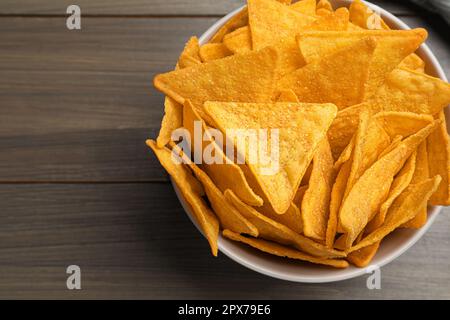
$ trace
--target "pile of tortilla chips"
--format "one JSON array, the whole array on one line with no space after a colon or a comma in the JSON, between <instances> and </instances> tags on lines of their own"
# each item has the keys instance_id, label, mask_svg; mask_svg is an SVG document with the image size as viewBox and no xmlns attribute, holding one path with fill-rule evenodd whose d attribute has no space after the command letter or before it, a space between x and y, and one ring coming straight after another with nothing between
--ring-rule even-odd
<instances>
[{"instance_id":1,"label":"pile of tortilla chips","mask_svg":"<svg viewBox=\"0 0 450 320\"><path fill-rule=\"evenodd\" d=\"M352 3L349 8L333 8L327 0L302 0L294 3L284 0L248 0L247 6L222 26L207 44L200 45L196 36L187 42L174 71L157 75L154 80L155 87L165 94L165 113L158 139L146 141L163 166L177 184L216 256L219 231L225 237L273 255L344 269L351 263L359 267L368 265L382 244L383 238L398 228L420 228L427 222L427 205L450 205L449 168L449 142L443 109L450 103L450 84L426 74L427 65L415 52L428 36L424 29L393 30L377 15L358 0ZM232 129L277 129L279 146L276 171L262 174L264 164L250 161L240 162L226 153L225 144L217 140L217 133L225 134ZM189 145L196 144L201 153L214 154L215 162L198 162L193 155L181 148L174 131L181 128L194 135L200 132L203 139L200 143L190 140ZM226 136L226 143L239 154L249 154L255 148L248 142L239 144L232 137Z\"/></svg>"}]
</instances>

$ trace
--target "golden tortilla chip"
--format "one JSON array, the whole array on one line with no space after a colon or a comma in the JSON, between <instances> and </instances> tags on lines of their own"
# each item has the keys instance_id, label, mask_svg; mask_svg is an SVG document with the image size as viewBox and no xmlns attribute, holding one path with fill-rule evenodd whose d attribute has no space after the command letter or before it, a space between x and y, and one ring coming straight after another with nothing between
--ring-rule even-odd
<instances>
[{"instance_id":1,"label":"golden tortilla chip","mask_svg":"<svg viewBox=\"0 0 450 320\"><path fill-rule=\"evenodd\" d=\"M240 53L244 53L252 50L252 43L250 29L248 26L244 26L226 35L223 40L223 44L225 45L228 50L236 54Z\"/></svg>"},{"instance_id":2,"label":"golden tortilla chip","mask_svg":"<svg viewBox=\"0 0 450 320\"><path fill-rule=\"evenodd\" d=\"M328 0L320 0L317 4L316 8L317 12L319 10L325 9L323 10L333 11L333 8L331 4Z\"/></svg>"},{"instance_id":3,"label":"golden tortilla chip","mask_svg":"<svg viewBox=\"0 0 450 320\"><path fill-rule=\"evenodd\" d=\"M427 140L428 159L430 176L441 175L442 181L437 190L430 198L430 203L433 205L450 205L450 199L449 177L450 167L450 156L449 137L447 132L447 128L445 120L445 115L442 110L437 116L441 123L438 129L431 134Z\"/></svg>"},{"instance_id":4,"label":"golden tortilla chip","mask_svg":"<svg viewBox=\"0 0 450 320\"><path fill-rule=\"evenodd\" d=\"M392 138L399 136L406 137L415 133L422 129L428 125L433 122L433 116L426 114L419 114L411 112L386 111L377 113L374 117L376 121L380 124L388 135Z\"/></svg>"},{"instance_id":5,"label":"golden tortilla chip","mask_svg":"<svg viewBox=\"0 0 450 320\"><path fill-rule=\"evenodd\" d=\"M259 160L249 164L249 160L258 155L258 144L245 142L236 144L236 139L231 140L235 143L238 154L245 156L246 163L255 176L269 202L277 213L282 214L289 208L306 170L319 143L325 136L327 130L336 114L336 106L332 104L273 103L232 103L206 102L204 108L223 133L227 134L227 130L236 129L270 130L270 137L278 131L279 143L278 153L275 157L272 152L267 157L267 164ZM266 136L269 137L269 132L266 131Z\"/></svg>"},{"instance_id":6,"label":"golden tortilla chip","mask_svg":"<svg viewBox=\"0 0 450 320\"><path fill-rule=\"evenodd\" d=\"M367 225L365 229L365 233L370 233L377 229L384 223L386 215L390 207L395 200L409 185L412 179L415 170L416 160L416 152L413 152L412 154L405 163L403 167L396 176L393 181L387 198L382 204L379 211L371 221Z\"/></svg>"},{"instance_id":7,"label":"golden tortilla chip","mask_svg":"<svg viewBox=\"0 0 450 320\"><path fill-rule=\"evenodd\" d=\"M285 257L298 260L335 267L338 268L344 268L348 267L347 261L343 260L331 259L327 259L314 257L293 249L280 245L276 243L267 241L260 239L245 237L227 230L223 230L223 235L231 240L241 242L246 244L263 252L282 257Z\"/></svg>"},{"instance_id":8,"label":"golden tortilla chip","mask_svg":"<svg viewBox=\"0 0 450 320\"><path fill-rule=\"evenodd\" d=\"M323 10L317 17L317 20L307 27L306 26L305 30L324 31L343 31L347 30L349 22L349 11L345 8L340 8L333 12L327 10Z\"/></svg>"},{"instance_id":9,"label":"golden tortilla chip","mask_svg":"<svg viewBox=\"0 0 450 320\"><path fill-rule=\"evenodd\" d=\"M301 13L291 9L287 6L273 0L248 0L249 22L251 33L253 50L256 50L290 40L294 41L297 33L310 24L315 21L315 18Z\"/></svg>"},{"instance_id":10,"label":"golden tortilla chip","mask_svg":"<svg viewBox=\"0 0 450 320\"><path fill-rule=\"evenodd\" d=\"M361 28L373 30L388 30L390 29L380 16L372 10L359 0L356 0L351 3L349 10L350 10L350 21Z\"/></svg>"},{"instance_id":11,"label":"golden tortilla chip","mask_svg":"<svg viewBox=\"0 0 450 320\"><path fill-rule=\"evenodd\" d=\"M290 9L292 9L306 15L315 16L316 12L316 0L301 0L294 3L290 6Z\"/></svg>"},{"instance_id":12,"label":"golden tortilla chip","mask_svg":"<svg viewBox=\"0 0 450 320\"><path fill-rule=\"evenodd\" d=\"M363 99L370 63L376 44L374 40L368 38L357 42L357 43L320 60L311 63L283 77L277 84L278 90L291 89L294 91L301 102L308 102L321 103L330 102L335 104L340 109L360 103Z\"/></svg>"},{"instance_id":13,"label":"golden tortilla chip","mask_svg":"<svg viewBox=\"0 0 450 320\"><path fill-rule=\"evenodd\" d=\"M226 46L224 44L220 43L209 43L200 47L200 49L199 53L202 60L204 62L221 59L226 57L232 55L232 52L228 50Z\"/></svg>"},{"instance_id":14,"label":"golden tortilla chip","mask_svg":"<svg viewBox=\"0 0 450 320\"><path fill-rule=\"evenodd\" d=\"M421 73L425 73L425 61L424 61L416 54L410 54L400 63L399 67L401 68L405 68Z\"/></svg>"},{"instance_id":15,"label":"golden tortilla chip","mask_svg":"<svg viewBox=\"0 0 450 320\"><path fill-rule=\"evenodd\" d=\"M320 257L325 258L343 257L343 252L337 251L333 249L330 249L302 235L295 232L290 228L271 219L260 213L256 210L240 201L229 189L225 193L227 200L237 208L241 213L244 216L256 226L259 231L261 237L267 240L275 241L282 244L294 246L296 248L309 254Z\"/></svg>"},{"instance_id":16,"label":"golden tortilla chip","mask_svg":"<svg viewBox=\"0 0 450 320\"><path fill-rule=\"evenodd\" d=\"M302 31L297 37L299 47L304 60L308 63L315 61L351 45L360 40L368 37L372 37L376 39L377 43L370 65L365 95L365 99L369 98L377 91L379 86L383 83L387 75L407 56L415 51L426 38L427 34L426 30L418 28L411 30L391 30L387 31L379 30L349 31L344 32L340 31Z\"/></svg>"},{"instance_id":17,"label":"golden tortilla chip","mask_svg":"<svg viewBox=\"0 0 450 320\"><path fill-rule=\"evenodd\" d=\"M370 104L374 106L374 109L389 111L403 111L433 115L438 113L446 106L450 103L450 84L438 78L436 78L420 73L405 69L397 68L390 73L383 84L379 88L374 96L370 99Z\"/></svg>"},{"instance_id":18,"label":"golden tortilla chip","mask_svg":"<svg viewBox=\"0 0 450 320\"><path fill-rule=\"evenodd\" d=\"M213 256L217 256L218 250L218 245L217 245L219 229L219 223L213 212L208 207L198 192L199 185L198 187L192 187L199 184L199 183L192 175L188 168L182 164L176 164L172 159L172 155L170 150L166 148L158 148L154 140L147 140L146 143L154 152L161 164L174 180L186 201L190 206L195 218L198 223L200 228L210 245Z\"/></svg>"},{"instance_id":19,"label":"golden tortilla chip","mask_svg":"<svg viewBox=\"0 0 450 320\"><path fill-rule=\"evenodd\" d=\"M384 224L379 228L367 236L357 244L349 249L348 252L350 253L373 244L383 239L387 235L403 224L412 219L424 204L426 204L431 195L437 188L441 180L440 176L435 176L435 177L414 185L410 185L394 202L388 212Z\"/></svg>"},{"instance_id":20,"label":"golden tortilla chip","mask_svg":"<svg viewBox=\"0 0 450 320\"><path fill-rule=\"evenodd\" d=\"M355 135L351 169L348 179L345 193L344 194L344 198L346 197L356 182L364 173L371 166L377 161L379 156L389 145L391 141L389 136L383 128L375 121L370 117L370 113L364 110L360 115L361 118L359 127Z\"/></svg>"},{"instance_id":21,"label":"golden tortilla chip","mask_svg":"<svg viewBox=\"0 0 450 320\"><path fill-rule=\"evenodd\" d=\"M391 144L384 150L382 151L378 158L379 159L383 157L383 156L387 154L393 150L398 147L398 146L401 142L403 139L404 138L400 135L398 135L393 138L392 137Z\"/></svg>"},{"instance_id":22,"label":"golden tortilla chip","mask_svg":"<svg viewBox=\"0 0 450 320\"><path fill-rule=\"evenodd\" d=\"M279 56L278 69L279 74L283 75L293 71L304 65L305 63L296 44L295 37L297 33L316 20L315 18L296 11L274 0L248 0L249 20L253 50L257 50L269 46L273 46L277 51Z\"/></svg>"},{"instance_id":23,"label":"golden tortilla chip","mask_svg":"<svg viewBox=\"0 0 450 320\"><path fill-rule=\"evenodd\" d=\"M248 101L263 102L270 101L273 94L273 90L277 61L277 52L271 48L267 48L257 52L250 52L246 54L236 55L202 64L201 65L158 75L154 79L154 84L156 88L172 98L177 102L183 104L185 100L190 100L192 103L196 112L209 124L211 124L211 118L204 112L203 105L204 101Z\"/></svg>"},{"instance_id":24,"label":"golden tortilla chip","mask_svg":"<svg viewBox=\"0 0 450 320\"><path fill-rule=\"evenodd\" d=\"M166 145L171 141L171 136L173 131L182 126L183 118L183 107L179 104L169 97L165 97L164 106L164 111L165 113L161 125L160 131L156 141L157 141L158 148L162 148Z\"/></svg>"},{"instance_id":25,"label":"golden tortilla chip","mask_svg":"<svg viewBox=\"0 0 450 320\"><path fill-rule=\"evenodd\" d=\"M348 177L349 177L351 166L351 161L349 160L341 165L339 172L332 188L330 203L330 211L327 226L325 243L328 248L333 248L337 230L339 220L338 217L339 209L341 205L343 199Z\"/></svg>"},{"instance_id":26,"label":"golden tortilla chip","mask_svg":"<svg viewBox=\"0 0 450 320\"><path fill-rule=\"evenodd\" d=\"M329 129L328 133L327 133L334 159L338 159L340 155L350 142L358 126L359 120L359 115L362 110L370 108L370 106L366 103L362 103L339 111L335 119Z\"/></svg>"},{"instance_id":27,"label":"golden tortilla chip","mask_svg":"<svg viewBox=\"0 0 450 320\"><path fill-rule=\"evenodd\" d=\"M348 195L343 201L339 215L339 222L347 236L346 248L349 248L359 234L378 211L383 201L386 199L394 177L403 166L407 159L424 139L439 126L440 121L434 121L433 123L402 141L397 148L378 160L368 169L364 173L353 186ZM372 187L377 185L377 189ZM360 197L364 194L364 198ZM366 191L371 190L371 192Z\"/></svg>"},{"instance_id":28,"label":"golden tortilla chip","mask_svg":"<svg viewBox=\"0 0 450 320\"><path fill-rule=\"evenodd\" d=\"M366 267L372 260L379 248L381 241L378 241L371 245L362 248L351 253L347 256L347 260L353 264L354 265L361 268Z\"/></svg>"},{"instance_id":29,"label":"golden tortilla chip","mask_svg":"<svg viewBox=\"0 0 450 320\"><path fill-rule=\"evenodd\" d=\"M239 28L246 26L248 23L248 12L247 7L244 7L244 8L224 24L216 33L211 39L209 42L212 43L220 43L222 42L225 35Z\"/></svg>"},{"instance_id":30,"label":"golden tortilla chip","mask_svg":"<svg viewBox=\"0 0 450 320\"><path fill-rule=\"evenodd\" d=\"M280 91L280 94L277 99L277 102L293 102L298 103L300 102L297 96L293 90L289 89L285 90Z\"/></svg>"},{"instance_id":31,"label":"golden tortilla chip","mask_svg":"<svg viewBox=\"0 0 450 320\"><path fill-rule=\"evenodd\" d=\"M315 153L313 159L313 165L310 179L309 180L309 186L304 195L301 205L301 209L303 224L303 232L305 236L315 239L321 240L325 240L330 204L330 200L332 185L335 177L334 166L333 168L334 161L328 141L325 137L320 144Z\"/></svg>"},{"instance_id":32,"label":"golden tortilla chip","mask_svg":"<svg viewBox=\"0 0 450 320\"><path fill-rule=\"evenodd\" d=\"M186 100L183 110L183 126L191 133L191 140L194 135L194 121L200 121L201 125L201 138L205 135L209 137L209 143L205 142L200 151L202 156L206 147L210 144L215 153L217 153L220 160L218 164L214 162L209 164L204 162L201 167L213 181L216 186L223 192L228 189L230 189L234 192L247 204L255 206L260 206L263 204L263 200L255 193L249 185L240 167L232 161L226 157L226 155L223 150L223 146L219 146L211 137L210 132L204 122L194 110L189 100ZM188 141L192 148L192 142Z\"/></svg>"},{"instance_id":33,"label":"golden tortilla chip","mask_svg":"<svg viewBox=\"0 0 450 320\"><path fill-rule=\"evenodd\" d=\"M423 141L419 146L417 150L416 165L414 173L410 184L416 184L421 182L429 178L428 154L427 151L427 141ZM424 204L422 208L418 212L415 217L400 227L411 228L417 229L421 227L426 224L428 214L427 213L427 204Z\"/></svg>"},{"instance_id":34,"label":"golden tortilla chip","mask_svg":"<svg viewBox=\"0 0 450 320\"><path fill-rule=\"evenodd\" d=\"M196 37L191 37L187 43L186 44L184 49L179 58L178 63L178 67L182 69L185 68L197 65L197 64L201 64L201 60L199 54L199 45L198 38Z\"/></svg>"}]
</instances>

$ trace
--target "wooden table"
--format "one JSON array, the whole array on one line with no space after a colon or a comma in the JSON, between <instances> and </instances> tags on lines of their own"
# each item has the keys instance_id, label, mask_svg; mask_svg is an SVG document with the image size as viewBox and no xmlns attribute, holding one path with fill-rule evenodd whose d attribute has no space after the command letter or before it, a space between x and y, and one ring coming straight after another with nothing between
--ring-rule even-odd
<instances>
[{"instance_id":1,"label":"wooden table","mask_svg":"<svg viewBox=\"0 0 450 320\"><path fill-rule=\"evenodd\" d=\"M82 31L69 31L66 27L66 8L72 1L39 0L1 0L0 6L0 298L239 298L292 299L313 298L328 299L450 298L450 210L444 209L428 233L403 256L382 269L382 290L367 290L366 277L330 284L299 284L272 279L244 268L222 255L212 258L207 245L184 213L164 172L144 143L147 137L156 137L163 111L163 96L152 88L152 76L172 67L185 41L192 35L199 35L220 17L243 3L239 0L78 0L82 13ZM439 18L413 7L388 1L376 1L414 27L424 25L430 32L428 43L450 76L450 44L444 40L449 27ZM82 290L66 290L66 266L79 265L82 271Z\"/></svg>"}]
</instances>

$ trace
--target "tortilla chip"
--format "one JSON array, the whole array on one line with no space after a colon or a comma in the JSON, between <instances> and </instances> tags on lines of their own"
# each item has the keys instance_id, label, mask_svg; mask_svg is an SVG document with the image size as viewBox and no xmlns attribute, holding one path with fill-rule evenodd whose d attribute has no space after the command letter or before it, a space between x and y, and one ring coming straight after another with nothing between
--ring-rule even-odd
<instances>
[{"instance_id":1,"label":"tortilla chip","mask_svg":"<svg viewBox=\"0 0 450 320\"><path fill-rule=\"evenodd\" d=\"M339 156L334 165L335 170L339 170L344 163L346 162L351 158L355 142L356 137L354 136L353 136L349 143L342 152Z\"/></svg>"},{"instance_id":2,"label":"tortilla chip","mask_svg":"<svg viewBox=\"0 0 450 320\"><path fill-rule=\"evenodd\" d=\"M225 192L226 199L241 212L243 216L244 216L256 226L259 231L261 237L267 240L275 241L282 244L292 246L309 254L319 257L326 258L343 257L343 252L337 251L333 249L329 249L322 245L295 232L290 228L271 219L260 213L256 210L240 201L230 190Z\"/></svg>"},{"instance_id":3,"label":"tortilla chip","mask_svg":"<svg viewBox=\"0 0 450 320\"><path fill-rule=\"evenodd\" d=\"M437 117L441 122L439 128L431 134L427 140L428 159L430 176L441 175L442 181L437 190L430 198L430 203L433 205L450 205L449 184L450 160L450 156L449 137L447 132L445 115L442 110Z\"/></svg>"},{"instance_id":4,"label":"tortilla chip","mask_svg":"<svg viewBox=\"0 0 450 320\"><path fill-rule=\"evenodd\" d=\"M317 16L317 20L307 27L304 30L324 31L343 31L347 30L349 22L349 11L345 8L340 8L333 12L327 10L323 10L321 14Z\"/></svg>"},{"instance_id":5,"label":"tortilla chip","mask_svg":"<svg viewBox=\"0 0 450 320\"><path fill-rule=\"evenodd\" d=\"M437 188L441 180L440 176L436 176L420 183L409 186L394 202L388 212L384 224L379 228L367 236L357 244L349 249L348 252L353 252L362 248L373 244L383 239L387 235L403 224L412 219L424 204L426 204L431 195Z\"/></svg>"},{"instance_id":6,"label":"tortilla chip","mask_svg":"<svg viewBox=\"0 0 450 320\"><path fill-rule=\"evenodd\" d=\"M419 114L411 112L386 111L377 113L374 117L376 121L380 124L388 135L392 138L399 136L406 137L411 135L417 132L433 122L433 118L431 115L423 114Z\"/></svg>"},{"instance_id":7,"label":"tortilla chip","mask_svg":"<svg viewBox=\"0 0 450 320\"><path fill-rule=\"evenodd\" d=\"M232 103L206 102L204 107L209 116L213 119L219 129L226 134L228 129L261 129L268 130L277 129L279 136L279 156L274 159L272 155L268 156L268 165L255 161L257 163L248 163L249 159L258 155L258 147L246 142L236 145L238 154L244 155L249 168L253 173L273 208L278 214L283 214L289 207L299 186L305 172L319 143L325 136L327 130L336 114L336 107L332 104L273 103ZM268 174L264 173L270 168L274 169Z\"/></svg>"},{"instance_id":8,"label":"tortilla chip","mask_svg":"<svg viewBox=\"0 0 450 320\"><path fill-rule=\"evenodd\" d=\"M349 10L350 10L350 21L361 28L373 30L388 30L390 29L380 16L371 9L369 8L363 3L359 0L356 0L351 3Z\"/></svg>"},{"instance_id":9,"label":"tortilla chip","mask_svg":"<svg viewBox=\"0 0 450 320\"><path fill-rule=\"evenodd\" d=\"M228 50L236 54L239 53L244 53L252 50L252 43L250 29L248 26L244 26L226 35L223 40L223 44L225 45Z\"/></svg>"},{"instance_id":10,"label":"tortilla chip","mask_svg":"<svg viewBox=\"0 0 450 320\"><path fill-rule=\"evenodd\" d=\"M348 263L344 260L330 259L326 259L314 257L293 249L280 245L276 243L267 241L260 239L245 237L227 230L223 230L223 236L232 240L244 243L263 252L282 257L287 257L287 258L305 261L317 264L321 264L338 268L344 268L348 267Z\"/></svg>"},{"instance_id":11,"label":"tortilla chip","mask_svg":"<svg viewBox=\"0 0 450 320\"><path fill-rule=\"evenodd\" d=\"M357 42L357 43L320 60L311 63L283 77L277 84L278 90L291 89L294 91L301 102L308 102L321 103L330 102L335 104L340 109L360 103L363 100L365 87L372 55L376 46L375 41L369 38Z\"/></svg>"},{"instance_id":12,"label":"tortilla chip","mask_svg":"<svg viewBox=\"0 0 450 320\"><path fill-rule=\"evenodd\" d=\"M423 141L419 146L417 150L416 165L414 173L410 184L416 184L421 182L429 178L428 154L427 153L427 141ZM400 227L417 229L425 225L427 220L427 204L425 204L418 212L415 217L406 223Z\"/></svg>"},{"instance_id":13,"label":"tortilla chip","mask_svg":"<svg viewBox=\"0 0 450 320\"><path fill-rule=\"evenodd\" d=\"M351 161L346 161L348 162L343 163L338 173L332 189L330 203L330 211L327 226L325 243L328 248L333 248L338 225L338 217L339 209L341 205L350 172L351 166Z\"/></svg>"},{"instance_id":14,"label":"tortilla chip","mask_svg":"<svg viewBox=\"0 0 450 320\"><path fill-rule=\"evenodd\" d=\"M224 24L216 33L211 39L209 42L212 43L218 43L222 42L225 35L239 28L246 26L248 23L248 11L246 5L244 8Z\"/></svg>"},{"instance_id":15,"label":"tortilla chip","mask_svg":"<svg viewBox=\"0 0 450 320\"><path fill-rule=\"evenodd\" d=\"M193 214L202 232L209 242L213 256L217 256L218 250L218 245L217 245L219 229L219 223L213 212L208 207L197 191L199 187L199 183L192 175L188 168L182 164L176 164L172 159L172 155L170 150L166 148L158 148L154 140L147 140L146 143L154 152L161 164L174 180L186 201L189 205Z\"/></svg>"},{"instance_id":16,"label":"tortilla chip","mask_svg":"<svg viewBox=\"0 0 450 320\"><path fill-rule=\"evenodd\" d=\"M359 115L361 111L371 107L366 103L362 103L357 105L356 105L339 111L335 119L329 129L328 133L327 133L334 159L338 159L339 156L350 142L358 126Z\"/></svg>"},{"instance_id":17,"label":"tortilla chip","mask_svg":"<svg viewBox=\"0 0 450 320\"><path fill-rule=\"evenodd\" d=\"M367 266L372 260L379 248L381 241L378 241L371 245L362 248L351 253L347 256L347 260L356 266L362 268Z\"/></svg>"},{"instance_id":18,"label":"tortilla chip","mask_svg":"<svg viewBox=\"0 0 450 320\"><path fill-rule=\"evenodd\" d=\"M319 10L325 9L323 10L333 11L333 8L331 4L328 0L320 0L317 4L316 8L317 12Z\"/></svg>"},{"instance_id":19,"label":"tortilla chip","mask_svg":"<svg viewBox=\"0 0 450 320\"><path fill-rule=\"evenodd\" d=\"M374 37L378 43L373 54L373 58L370 62L370 66L367 86L365 94L365 100L370 97L377 91L379 86L383 83L386 77L405 57L414 52L427 37L427 31L419 28L411 30L391 30L387 31L379 30L349 31L344 32L340 31L304 31L299 34L297 38L301 53L304 59L307 63L318 60L337 51L354 44L362 39L369 37Z\"/></svg>"},{"instance_id":20,"label":"tortilla chip","mask_svg":"<svg viewBox=\"0 0 450 320\"><path fill-rule=\"evenodd\" d=\"M292 9L306 15L315 16L316 12L316 0L303 0L293 3L290 7L290 9Z\"/></svg>"},{"instance_id":21,"label":"tortilla chip","mask_svg":"<svg viewBox=\"0 0 450 320\"><path fill-rule=\"evenodd\" d=\"M398 147L378 160L368 169L364 173L360 178L353 186L348 195L343 201L339 215L339 222L347 236L346 248L349 248L359 234L378 211L382 203L386 199L394 177L403 166L407 159L427 136L439 126L440 121L435 121L417 133L407 138L400 143ZM375 184L376 189L372 188ZM365 195L363 199L360 196ZM371 190L371 192L366 191Z\"/></svg>"},{"instance_id":22,"label":"tortilla chip","mask_svg":"<svg viewBox=\"0 0 450 320\"><path fill-rule=\"evenodd\" d=\"M194 106L195 111L209 124L211 124L211 118L204 112L203 103L210 100L217 101L248 101L263 102L270 101L273 94L273 82L275 78L277 59L277 52L271 48L267 48L257 52L249 52L248 54L236 55L202 64L201 65L158 75L154 79L154 83L155 87L172 98L177 102L183 104L185 100L190 100Z\"/></svg>"},{"instance_id":23,"label":"tortilla chip","mask_svg":"<svg viewBox=\"0 0 450 320\"><path fill-rule=\"evenodd\" d=\"M279 56L278 71L281 76L297 69L305 64L296 44L295 38L296 34L310 24L315 21L314 17L302 14L274 0L248 0L249 20L253 50L257 50L269 46L273 46L277 51Z\"/></svg>"},{"instance_id":24,"label":"tortilla chip","mask_svg":"<svg viewBox=\"0 0 450 320\"><path fill-rule=\"evenodd\" d=\"M393 150L398 147L399 143L400 144L403 139L404 138L400 135L398 135L393 138L392 137L391 143L386 149L381 152L378 158L379 159Z\"/></svg>"},{"instance_id":25,"label":"tortilla chip","mask_svg":"<svg viewBox=\"0 0 450 320\"><path fill-rule=\"evenodd\" d=\"M293 201L296 206L300 207L307 189L308 189L309 185L301 185L298 189L295 196ZM302 224L303 226L303 223Z\"/></svg>"},{"instance_id":26,"label":"tortilla chip","mask_svg":"<svg viewBox=\"0 0 450 320\"><path fill-rule=\"evenodd\" d=\"M262 48L290 40L294 41L297 33L310 24L315 21L315 18L298 12L274 0L248 0L249 22L251 32L253 49L258 50Z\"/></svg>"},{"instance_id":27,"label":"tortilla chip","mask_svg":"<svg viewBox=\"0 0 450 320\"><path fill-rule=\"evenodd\" d=\"M220 43L209 43L200 47L200 49L199 53L202 60L204 62L221 59L226 57L232 55L232 52L228 50L226 46L224 44Z\"/></svg>"},{"instance_id":28,"label":"tortilla chip","mask_svg":"<svg viewBox=\"0 0 450 320\"><path fill-rule=\"evenodd\" d=\"M440 79L406 69L397 68L390 73L383 84L369 102L376 108L374 109L389 111L405 111L433 115L438 113L446 106L450 103L450 84Z\"/></svg>"},{"instance_id":29,"label":"tortilla chip","mask_svg":"<svg viewBox=\"0 0 450 320\"><path fill-rule=\"evenodd\" d=\"M197 64L201 64L201 60L199 54L199 45L198 38L196 37L191 37L187 43L186 44L183 51L180 56L178 62L178 67L182 69L185 68L197 65Z\"/></svg>"},{"instance_id":30,"label":"tortilla chip","mask_svg":"<svg viewBox=\"0 0 450 320\"><path fill-rule=\"evenodd\" d=\"M384 223L386 215L389 209L395 200L409 185L412 179L415 170L416 160L416 150L408 159L403 167L396 176L393 181L387 198L382 204L379 211L371 221L367 225L365 229L365 233L370 233L377 229Z\"/></svg>"},{"instance_id":31,"label":"tortilla chip","mask_svg":"<svg viewBox=\"0 0 450 320\"><path fill-rule=\"evenodd\" d=\"M418 55L413 53L409 55L400 63L399 67L401 68L405 68L421 73L425 73L425 63Z\"/></svg>"},{"instance_id":32,"label":"tortilla chip","mask_svg":"<svg viewBox=\"0 0 450 320\"><path fill-rule=\"evenodd\" d=\"M298 103L300 102L297 96L293 90L289 89L285 90L280 91L280 94L277 99L277 102L293 102Z\"/></svg>"},{"instance_id":33,"label":"tortilla chip","mask_svg":"<svg viewBox=\"0 0 450 320\"><path fill-rule=\"evenodd\" d=\"M179 104L169 97L165 97L164 106L164 110L165 114L164 114L160 129L159 134L157 138L157 144L158 148L162 148L166 145L171 141L171 136L173 131L182 126L183 118L183 107Z\"/></svg>"},{"instance_id":34,"label":"tortilla chip","mask_svg":"<svg viewBox=\"0 0 450 320\"><path fill-rule=\"evenodd\" d=\"M194 110L191 103L187 100L184 105L183 112L183 125L190 133L192 138L194 135L194 121L200 121L202 125L201 128L201 138L205 135L209 137L209 143L206 142L202 145L201 151L200 149L201 155L208 144L212 144L213 146L214 152L218 153L221 159L220 163L203 163L201 167L213 181L216 186L223 192L228 189L232 190L247 204L255 206L260 206L263 204L263 200L255 193L249 185L240 167L228 158L227 157L223 150L223 146L220 146L211 139L208 128L204 122ZM187 141L191 146L191 150L195 151L192 146L192 141Z\"/></svg>"},{"instance_id":35,"label":"tortilla chip","mask_svg":"<svg viewBox=\"0 0 450 320\"><path fill-rule=\"evenodd\" d=\"M301 209L303 224L303 232L305 236L315 239L321 240L325 240L329 211L331 191L335 175L333 166L334 162L328 140L325 138L320 144L313 158L313 165L311 175L309 182L309 186L304 195L301 205Z\"/></svg>"}]
</instances>

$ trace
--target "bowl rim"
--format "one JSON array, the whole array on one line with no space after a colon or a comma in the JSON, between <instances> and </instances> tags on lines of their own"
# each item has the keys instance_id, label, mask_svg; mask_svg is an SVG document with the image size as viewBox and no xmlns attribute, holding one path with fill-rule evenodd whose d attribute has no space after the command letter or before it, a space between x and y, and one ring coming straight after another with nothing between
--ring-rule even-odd
<instances>
[{"instance_id":1,"label":"bowl rim","mask_svg":"<svg viewBox=\"0 0 450 320\"><path fill-rule=\"evenodd\" d=\"M372 272L374 267L380 268L393 261L405 252L417 242L429 229L443 206L428 206L428 219L426 224L415 232L405 244L396 248L382 260L376 264L372 263L363 268L358 268L350 265L345 274L333 274L334 269L330 268L330 274L326 276L296 275L291 275L265 267L251 261L236 251L237 250L233 247L236 243L223 237L219 232L218 243L219 252L220 251L232 260L254 271L277 279L302 283L325 283L341 281L358 277L365 274ZM203 46L215 33L222 26L230 19L243 9L245 4L221 18L205 31L199 38L199 44ZM425 56L434 69L436 76L447 82L446 76L439 62L430 49L424 42L418 50L421 52L421 56ZM408 25L386 10L376 5L366 1L361 1L366 5L380 14L383 19L386 19L396 24L397 29L411 29ZM188 216L199 232L204 236L203 232L197 223L188 204L187 204L174 180L170 177L171 182L175 191L177 197ZM348 6L353 0L331 0L332 4L342 6ZM449 120L449 108L445 107L446 119Z\"/></svg>"}]
</instances>

